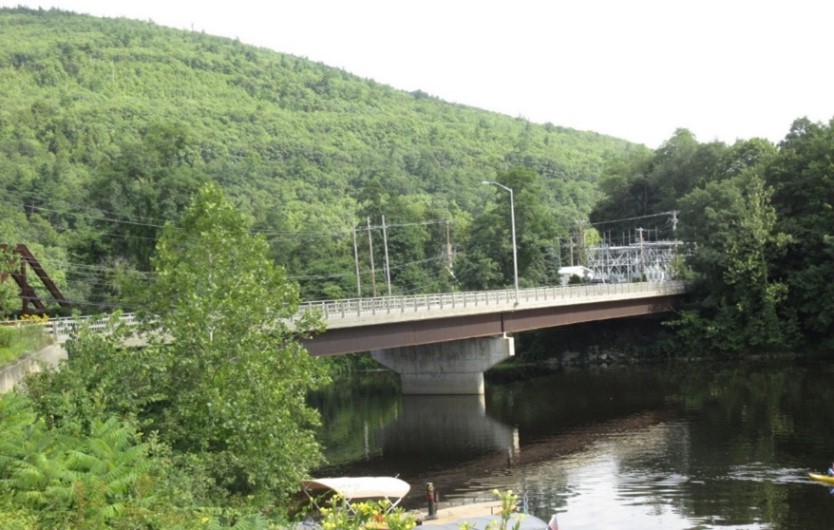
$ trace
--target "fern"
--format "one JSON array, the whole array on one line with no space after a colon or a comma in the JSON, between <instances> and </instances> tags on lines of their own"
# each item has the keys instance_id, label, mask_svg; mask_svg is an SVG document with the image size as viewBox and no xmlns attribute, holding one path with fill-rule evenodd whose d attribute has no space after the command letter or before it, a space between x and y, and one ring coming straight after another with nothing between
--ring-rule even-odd
<instances>
[{"instance_id":1,"label":"fern","mask_svg":"<svg viewBox=\"0 0 834 530\"><path fill-rule=\"evenodd\" d=\"M29 403L25 398L11 394L0 398L0 417L5 427L0 435L0 486L15 499L17 504L35 510L43 527L97 528L120 518L129 510L135 515L143 511L136 506L139 496L134 486L141 481L145 498L154 494L153 485L146 479L151 465L147 444L140 443L133 428L114 417L89 421L89 436L79 435L77 426L68 426L63 430L48 428L45 423L37 419Z\"/></svg>"}]
</instances>

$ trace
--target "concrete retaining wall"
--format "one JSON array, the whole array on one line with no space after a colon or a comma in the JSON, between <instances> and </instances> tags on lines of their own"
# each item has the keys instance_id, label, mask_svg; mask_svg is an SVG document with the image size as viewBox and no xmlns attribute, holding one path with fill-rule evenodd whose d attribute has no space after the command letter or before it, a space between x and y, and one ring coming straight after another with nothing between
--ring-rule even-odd
<instances>
[{"instance_id":1,"label":"concrete retaining wall","mask_svg":"<svg viewBox=\"0 0 834 530\"><path fill-rule=\"evenodd\" d=\"M0 393L4 393L13 389L17 383L30 373L41 371L44 366L53 367L57 366L61 361L67 359L67 352L59 345L50 345L42 350L29 354L12 364L0 368Z\"/></svg>"}]
</instances>

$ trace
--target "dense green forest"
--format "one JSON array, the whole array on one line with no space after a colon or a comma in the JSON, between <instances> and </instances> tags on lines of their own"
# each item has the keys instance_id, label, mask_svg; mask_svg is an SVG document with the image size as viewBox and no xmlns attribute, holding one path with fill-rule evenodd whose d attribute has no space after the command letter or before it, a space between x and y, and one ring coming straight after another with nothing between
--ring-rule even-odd
<instances>
[{"instance_id":1,"label":"dense green forest","mask_svg":"<svg viewBox=\"0 0 834 530\"><path fill-rule=\"evenodd\" d=\"M605 197L595 208L591 219L626 219L669 210L679 211L679 237L688 243L686 276L693 281L693 303L668 324L677 330L674 347L679 352L736 357L759 353L814 350L828 353L834 345L834 210L834 123L822 124L799 118L777 147L762 139L742 140L729 147L722 143L698 143L689 131L681 129L654 153L619 162L599 182ZM639 219L643 226L650 227L651 219Z\"/></svg>"},{"instance_id":2,"label":"dense green forest","mask_svg":"<svg viewBox=\"0 0 834 530\"><path fill-rule=\"evenodd\" d=\"M521 167L535 173L515 189L519 212L537 212L519 220L524 249L522 268L530 282L544 281L540 256L552 254L559 237L568 237L576 219L585 219L600 196L596 182L609 161L627 153L649 153L645 148L617 139L446 103L420 91L404 92L307 60L200 33L169 29L149 22L96 18L57 11L34 11L20 8L0 10L0 192L0 233L5 243L27 243L69 299L80 302L82 311L94 311L96 302L114 302L113 276L126 269L147 273L151 254L161 226L178 215L200 183L216 181L254 221L253 230L267 235L272 255L300 285L305 299L356 296L354 233L357 238L362 294L383 288L372 283L369 235L374 249L376 271L382 270L383 236L388 238L392 283L396 292L436 291L484 284L506 286L505 236L492 249L490 278L450 277L444 255L448 236L459 258L463 259L474 218L489 210L501 220L497 235L506 234L506 195L480 183ZM545 218L547 235L521 228Z\"/></svg>"}]
</instances>

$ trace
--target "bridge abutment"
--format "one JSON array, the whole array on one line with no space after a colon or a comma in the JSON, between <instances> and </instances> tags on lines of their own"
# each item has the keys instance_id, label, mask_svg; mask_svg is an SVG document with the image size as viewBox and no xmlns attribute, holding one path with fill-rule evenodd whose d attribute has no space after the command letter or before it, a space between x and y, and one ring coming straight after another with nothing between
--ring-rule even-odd
<instances>
[{"instance_id":1,"label":"bridge abutment","mask_svg":"<svg viewBox=\"0 0 834 530\"><path fill-rule=\"evenodd\" d=\"M514 354L514 338L505 335L498 337L488 337L372 351L372 356L383 365L400 374L403 394L484 394L484 371Z\"/></svg>"}]
</instances>

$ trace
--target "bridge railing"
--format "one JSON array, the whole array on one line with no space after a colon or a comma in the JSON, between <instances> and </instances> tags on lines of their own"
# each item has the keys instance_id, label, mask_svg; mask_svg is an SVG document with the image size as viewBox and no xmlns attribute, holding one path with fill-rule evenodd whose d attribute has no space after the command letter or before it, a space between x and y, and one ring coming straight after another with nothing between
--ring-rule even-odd
<instances>
[{"instance_id":1,"label":"bridge railing","mask_svg":"<svg viewBox=\"0 0 834 530\"><path fill-rule=\"evenodd\" d=\"M353 320L387 315L427 313L450 310L459 310L523 309L539 306L577 303L581 300L600 300L633 296L680 294L686 291L686 283L679 281L603 284L528 288L519 290L517 300L515 290L511 289L367 298L316 301L304 302L299 307L299 313L309 310L320 311L326 323L337 325L354 325ZM95 316L53 318L41 325L52 335L56 342L63 342L84 324L89 324L93 330L104 329L108 317ZM121 316L122 323L132 325L138 323L134 314L126 313Z\"/></svg>"},{"instance_id":2,"label":"bridge railing","mask_svg":"<svg viewBox=\"0 0 834 530\"><path fill-rule=\"evenodd\" d=\"M44 325L45 330L50 333L57 342L63 342L75 332L85 325L89 325L92 331L99 331L105 329L108 320L108 316L95 315L90 316L64 317L50 319ZM126 313L121 315L120 319L123 324L134 325L138 323L134 314L130 313Z\"/></svg>"},{"instance_id":3,"label":"bridge railing","mask_svg":"<svg viewBox=\"0 0 834 530\"><path fill-rule=\"evenodd\" d=\"M598 298L608 296L644 294L650 292L660 294L678 294L685 291L685 283L674 281L656 282L604 284L527 288L519 290L517 301L515 291L510 289L487 291L443 293L370 298L346 299L306 302L301 304L300 310L319 310L326 321L386 314L428 312L445 309L484 307L513 306L517 303L520 307L552 302L556 300L563 300L567 303L583 298Z\"/></svg>"},{"instance_id":4,"label":"bridge railing","mask_svg":"<svg viewBox=\"0 0 834 530\"><path fill-rule=\"evenodd\" d=\"M100 331L105 329L109 318L107 315L91 315L87 316L56 317L40 322L29 322L22 320L4 321L0 321L0 326L40 326L46 334L50 335L56 343L63 343L76 332L85 325L89 325L90 329L94 331ZM120 322L129 326L136 325L138 321L135 315L131 313L125 313L120 316Z\"/></svg>"}]
</instances>

